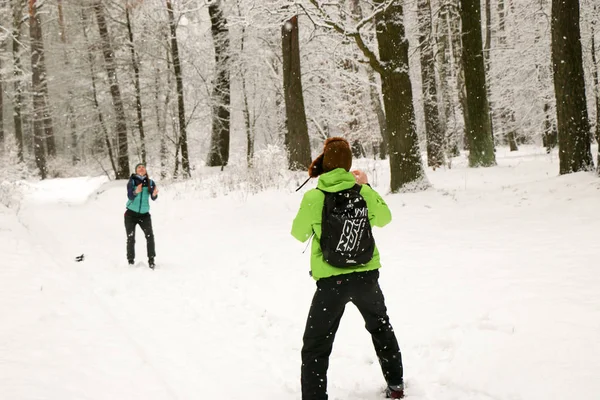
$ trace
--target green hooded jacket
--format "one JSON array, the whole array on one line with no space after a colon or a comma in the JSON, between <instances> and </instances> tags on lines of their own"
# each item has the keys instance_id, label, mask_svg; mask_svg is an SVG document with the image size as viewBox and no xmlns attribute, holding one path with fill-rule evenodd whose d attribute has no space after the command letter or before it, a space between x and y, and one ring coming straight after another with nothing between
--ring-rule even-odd
<instances>
[{"instance_id":1,"label":"green hooded jacket","mask_svg":"<svg viewBox=\"0 0 600 400\"><path fill-rule=\"evenodd\" d=\"M376 246L373 257L367 264L349 268L338 268L327 263L324 259L320 245L321 231L321 221L325 195L322 191L333 193L351 188L356 184L354 175L341 167L319 176L317 188L307 191L302 200L299 211L293 222L291 234L302 243L308 241L314 233L315 237L311 246L311 267L312 277L316 280L328 277L355 272L374 270L381 267L379 252ZM360 193L367 203L370 223L372 227L382 227L388 224L392 219L390 210L380 195L368 185L362 185Z\"/></svg>"}]
</instances>

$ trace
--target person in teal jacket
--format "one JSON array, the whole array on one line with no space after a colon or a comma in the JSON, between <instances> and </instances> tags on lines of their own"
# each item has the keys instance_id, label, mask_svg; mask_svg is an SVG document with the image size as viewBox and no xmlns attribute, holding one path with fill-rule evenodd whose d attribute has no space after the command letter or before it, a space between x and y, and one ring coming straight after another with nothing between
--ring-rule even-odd
<instances>
[{"instance_id":1,"label":"person in teal jacket","mask_svg":"<svg viewBox=\"0 0 600 400\"><path fill-rule=\"evenodd\" d=\"M128 200L126 204L126 211L124 216L127 239L127 258L130 265L134 265L135 255L135 233L136 227L138 224L146 236L148 264L150 268L154 269L155 265L155 243L151 219L149 199L156 200L158 197L158 189L155 182L149 178L144 164L140 163L135 166L135 174L132 174L127 184L127 188Z\"/></svg>"},{"instance_id":2,"label":"person in teal jacket","mask_svg":"<svg viewBox=\"0 0 600 400\"><path fill-rule=\"evenodd\" d=\"M356 184L360 184L360 194L367 203L368 217L371 227L383 227L391 221L391 212L382 197L369 185L367 175L361 171L349 172L352 164L352 153L348 142L342 138L337 137L327 139L322 154L315 159L309 168L309 177L318 177L317 189L306 191L292 226L292 235L302 243L314 236L311 247L311 275L316 280L317 288L312 301L303 337L301 376L302 400L327 400L327 370L335 336L347 302L353 302L362 315L369 331L387 384L386 398L402 398L404 394L403 369L401 352L393 329L390 323L383 295L378 282L380 264L380 256L376 245L371 260L362 265L341 268L332 266L325 261L320 243L322 215L326 192L333 193L353 188Z\"/></svg>"}]
</instances>

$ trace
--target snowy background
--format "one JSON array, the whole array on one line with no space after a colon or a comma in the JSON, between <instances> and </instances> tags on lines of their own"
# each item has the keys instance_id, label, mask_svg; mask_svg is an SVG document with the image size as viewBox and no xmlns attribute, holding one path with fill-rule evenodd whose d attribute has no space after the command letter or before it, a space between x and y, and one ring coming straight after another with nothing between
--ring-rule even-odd
<instances>
[{"instance_id":1,"label":"snowy background","mask_svg":"<svg viewBox=\"0 0 600 400\"><path fill-rule=\"evenodd\" d=\"M9 185L15 190L11 207L0 206L0 399L215 399L238 398L257 400L300 399L300 346L305 320L315 286L308 274L309 253L288 234L303 192L293 192L303 175L281 175L278 188L254 193L249 190L220 188L213 172L195 180L161 186L159 201L151 204L159 264L155 272L147 268L143 236L138 228L136 266L126 266L123 215L126 198L124 181L109 182L103 177L23 181ZM374 231L383 262L380 280L404 357L408 399L460 400L600 399L600 276L597 265L600 182L592 172L557 177L558 157L538 147L523 147L518 155L499 147L497 168L467 169L465 159L454 159L452 170L427 171L434 188L417 194L388 195L389 169L387 162L360 160L354 165L365 169L374 185L385 197L395 218L388 227ZM330 399L380 399L384 384L370 339L354 306L348 306L336 339L329 372ZM79 254L85 254L84 262L74 262Z\"/></svg>"}]
</instances>

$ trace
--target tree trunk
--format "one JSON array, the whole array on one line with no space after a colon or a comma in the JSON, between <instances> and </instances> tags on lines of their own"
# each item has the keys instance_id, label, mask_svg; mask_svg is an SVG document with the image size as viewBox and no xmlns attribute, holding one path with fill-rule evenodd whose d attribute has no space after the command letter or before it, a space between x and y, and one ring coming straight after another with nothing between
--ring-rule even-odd
<instances>
[{"instance_id":1,"label":"tree trunk","mask_svg":"<svg viewBox=\"0 0 600 400\"><path fill-rule=\"evenodd\" d=\"M161 91L160 80L161 72L158 65L156 65L155 76L155 108L157 123L157 129L160 136L160 151L161 179L166 179L167 175L167 159L168 155L167 142L167 118L170 102L172 82L170 53L168 47L165 52L166 68L167 89L165 95L164 104L162 108L162 117L161 119L160 104L160 95Z\"/></svg>"},{"instance_id":2,"label":"tree trunk","mask_svg":"<svg viewBox=\"0 0 600 400\"><path fill-rule=\"evenodd\" d=\"M450 22L450 11L448 6L440 8L438 19L436 26L437 34L437 63L440 79L440 88L441 102L443 110L441 121L442 131L446 135L445 145L448 156L453 157L460 155L459 145L458 145L460 133L457 130L457 119L454 98L454 93L451 89L449 82L455 75L453 71L453 64L452 33Z\"/></svg>"},{"instance_id":3,"label":"tree trunk","mask_svg":"<svg viewBox=\"0 0 600 400\"><path fill-rule=\"evenodd\" d=\"M423 168L416 129L412 90L409 72L408 41L405 35L404 21L402 2L396 1L376 17L376 32L381 63L384 67L381 74L383 99L386 112L386 120L388 133L390 160L391 180L390 187L392 192L396 192L410 185L422 185L426 179ZM379 0L375 4L383 3Z\"/></svg>"},{"instance_id":4,"label":"tree trunk","mask_svg":"<svg viewBox=\"0 0 600 400\"><path fill-rule=\"evenodd\" d=\"M558 133L556 127L553 123L551 113L550 114L551 107L549 103L545 101L544 108L544 115L545 113L544 125L543 146L545 147L548 154L556 147L558 140Z\"/></svg>"},{"instance_id":5,"label":"tree trunk","mask_svg":"<svg viewBox=\"0 0 600 400\"><path fill-rule=\"evenodd\" d=\"M494 107L492 100L491 93L491 53L492 31L492 21L491 4L491 0L485 0L486 20L486 34L484 48L485 71L486 75L486 81L487 95L489 103L489 109L490 133L494 142L495 142L494 127L493 123Z\"/></svg>"},{"instance_id":6,"label":"tree trunk","mask_svg":"<svg viewBox=\"0 0 600 400\"><path fill-rule=\"evenodd\" d=\"M560 174L591 170L593 166L590 144L590 126L587 109L584 76L580 29L579 23L580 19L579 0L552 0L552 21L551 25L552 37L552 57L557 114L560 170Z\"/></svg>"},{"instance_id":7,"label":"tree trunk","mask_svg":"<svg viewBox=\"0 0 600 400\"><path fill-rule=\"evenodd\" d=\"M67 123L71 129L71 153L73 166L75 165L79 159L77 149L78 145L77 130L74 112L71 100L75 97L69 83L65 83L69 85L67 99ZM63 0L57 0L59 29L59 34L61 42L63 46L64 64L66 71L71 69L69 58L66 47L67 45L67 41L64 17L63 8Z\"/></svg>"},{"instance_id":8,"label":"tree trunk","mask_svg":"<svg viewBox=\"0 0 600 400\"><path fill-rule=\"evenodd\" d=\"M435 63L433 44L433 36L431 8L430 0L418 0L418 11L419 39L422 85L426 134L427 142L427 151L428 165L435 170L445 163L444 148L444 134L441 128L438 104L437 87L435 73Z\"/></svg>"},{"instance_id":9,"label":"tree trunk","mask_svg":"<svg viewBox=\"0 0 600 400\"><path fill-rule=\"evenodd\" d=\"M466 99L467 107L466 130L469 149L469 167L487 167L496 165L488 102L481 30L481 9L480 0L461 0L462 35L463 45L462 53L463 67L465 74L465 83L467 94Z\"/></svg>"},{"instance_id":10,"label":"tree trunk","mask_svg":"<svg viewBox=\"0 0 600 400\"><path fill-rule=\"evenodd\" d=\"M143 111L141 99L140 70L139 63L135 48L132 25L130 15L129 6L127 3L125 7L126 18L126 22L128 33L129 44L132 66L134 73L134 82L136 103L137 123L140 139L140 145L142 162L146 164L146 151L145 136L143 120Z\"/></svg>"},{"instance_id":11,"label":"tree trunk","mask_svg":"<svg viewBox=\"0 0 600 400\"><path fill-rule=\"evenodd\" d=\"M43 88L45 79L44 69L42 67L44 61L43 54L43 47L41 26L37 8L36 0L29 0L29 17L31 48L32 85L33 97L33 124L34 146L34 157L42 179L46 179L47 175L46 150L45 145L50 143L45 141L47 138L44 131L45 125L45 117L48 111ZM50 148L47 152L50 153Z\"/></svg>"},{"instance_id":12,"label":"tree trunk","mask_svg":"<svg viewBox=\"0 0 600 400\"><path fill-rule=\"evenodd\" d=\"M176 36L177 25L175 20L173 8L171 0L166 0L166 5L168 14L170 30L171 53L176 82L178 106L179 138L177 142L181 148L182 162L182 168L184 177L190 177L191 175L188 149L187 130L187 126L185 114L185 108L183 82L183 75L178 46L177 35Z\"/></svg>"},{"instance_id":13,"label":"tree trunk","mask_svg":"<svg viewBox=\"0 0 600 400\"><path fill-rule=\"evenodd\" d=\"M5 142L4 117L4 93L5 91L3 83L4 82L3 65L2 59L0 56L0 155L4 154ZM5 43L3 40L0 44L0 54L5 53Z\"/></svg>"},{"instance_id":14,"label":"tree trunk","mask_svg":"<svg viewBox=\"0 0 600 400\"><path fill-rule=\"evenodd\" d=\"M108 130L104 121L104 117L101 111L98 99L97 91L96 76L94 65L94 58L87 34L88 19L85 10L82 10L83 34L87 49L88 63L89 63L92 88L92 97L94 106L97 113L98 121L101 127L106 148L108 153L112 168L116 176L118 176L119 172L115 162L115 158L113 152L113 146L110 139ZM97 144L102 144L99 140Z\"/></svg>"},{"instance_id":15,"label":"tree trunk","mask_svg":"<svg viewBox=\"0 0 600 400\"><path fill-rule=\"evenodd\" d=\"M509 119L509 124L508 122L509 130L507 135L507 139L509 143L510 149L511 152L516 151L518 151L518 149L516 137L516 123L514 111L510 110L510 116L506 119Z\"/></svg>"},{"instance_id":16,"label":"tree trunk","mask_svg":"<svg viewBox=\"0 0 600 400\"><path fill-rule=\"evenodd\" d=\"M287 133L285 137L285 143L288 151L289 161L289 168L292 170L306 170L311 162L311 155L306 116L302 90L300 56L298 18L294 16L283 24L282 31L283 75L284 94L285 100Z\"/></svg>"},{"instance_id":17,"label":"tree trunk","mask_svg":"<svg viewBox=\"0 0 600 400\"><path fill-rule=\"evenodd\" d=\"M20 24L21 26L23 1L21 0L13 0L13 5L12 9L13 13L12 50L13 54L13 71L14 85L13 108L13 116L15 136L17 147L17 157L20 163L24 163L24 149L23 126L22 112L23 100L23 93L22 82L23 76L20 51L21 31Z\"/></svg>"},{"instance_id":18,"label":"tree trunk","mask_svg":"<svg viewBox=\"0 0 600 400\"><path fill-rule=\"evenodd\" d=\"M246 132L247 150L246 156L248 169L253 166L254 156L254 147L255 141L254 124L251 122L249 105L248 100L248 94L246 84L246 65L242 62L240 74L241 82L242 86L243 108L244 123ZM241 31L240 57L244 58L244 48L246 36L246 26L242 24ZM242 19L242 14L239 1L237 5L238 11L238 16Z\"/></svg>"},{"instance_id":19,"label":"tree trunk","mask_svg":"<svg viewBox=\"0 0 600 400\"><path fill-rule=\"evenodd\" d=\"M504 0L498 0L497 6L499 22L499 28L498 43L503 46L507 43L505 32L506 32L505 26L506 28L506 22L505 18L506 16L505 5Z\"/></svg>"},{"instance_id":20,"label":"tree trunk","mask_svg":"<svg viewBox=\"0 0 600 400\"><path fill-rule=\"evenodd\" d=\"M159 147L161 171L160 174L162 180L166 179L167 157L166 134L166 118L161 118L161 110L160 95L161 91L160 80L161 72L157 64L155 67L155 78L154 107L154 111L156 119L156 126L160 141ZM167 103L164 105L165 111L168 107L168 91L166 97ZM166 88L170 88L169 84Z\"/></svg>"},{"instance_id":21,"label":"tree trunk","mask_svg":"<svg viewBox=\"0 0 600 400\"><path fill-rule=\"evenodd\" d=\"M455 132L456 136L454 139L455 146L451 141L449 152L459 155L460 151L458 147L461 141L465 149L468 148L467 132L468 110L466 99L467 95L465 83L465 75L462 60L463 48L461 36L461 21L459 0L451 0L446 7L447 11L446 16L450 46L450 53L449 57L450 63L450 73L455 79L458 102L463 118L462 135L456 128Z\"/></svg>"},{"instance_id":22,"label":"tree trunk","mask_svg":"<svg viewBox=\"0 0 600 400\"><path fill-rule=\"evenodd\" d=\"M215 52L215 77L213 83L213 89L212 100L213 104L212 119L212 130L211 145L207 163L208 166L219 166L223 167L227 165L229 158L230 136L230 66L229 31L220 0L214 0L209 3L208 9L211 21L211 28Z\"/></svg>"},{"instance_id":23,"label":"tree trunk","mask_svg":"<svg viewBox=\"0 0 600 400\"><path fill-rule=\"evenodd\" d=\"M380 130L381 140L379 150L380 159L385 159L388 153L388 137L386 119L385 112L384 112L379 93L377 89L375 73L371 68L368 72L369 89L371 104L373 109L376 114L378 123Z\"/></svg>"},{"instance_id":24,"label":"tree trunk","mask_svg":"<svg viewBox=\"0 0 600 400\"><path fill-rule=\"evenodd\" d=\"M32 86L34 101L34 136L36 131L35 124L36 119L41 119L42 129L40 138L44 146L38 150L47 152L47 156L54 157L56 154L56 146L54 137L52 120L49 105L49 98L47 82L47 77L41 20L38 8L38 0L29 0L29 19L31 50L32 76Z\"/></svg>"},{"instance_id":25,"label":"tree trunk","mask_svg":"<svg viewBox=\"0 0 600 400\"><path fill-rule=\"evenodd\" d=\"M128 151L127 123L115 64L114 57L103 6L101 0L95 0L94 5L94 9L101 39L101 43L110 89L116 121L116 128L118 148L118 167L116 179L127 179L130 173Z\"/></svg>"},{"instance_id":26,"label":"tree trunk","mask_svg":"<svg viewBox=\"0 0 600 400\"><path fill-rule=\"evenodd\" d=\"M381 139L377 148L374 146L375 153L379 153L380 159L385 159L388 153L388 138L386 125L385 114L377 86L375 71L371 68L367 66L368 88L372 111L376 113ZM360 4L359 0L351 0L350 6L352 14L354 18L354 22L357 23L364 18L363 10Z\"/></svg>"},{"instance_id":27,"label":"tree trunk","mask_svg":"<svg viewBox=\"0 0 600 400\"><path fill-rule=\"evenodd\" d=\"M595 93L596 113L596 125L595 136L598 147L597 171L600 175L600 92L599 71L599 67L597 59L596 50L596 40L595 42L596 26L597 21L595 18L592 22L591 37L592 35L591 48L593 67L593 80ZM597 11L597 7L598 6L594 5L594 15L598 15Z\"/></svg>"}]
</instances>

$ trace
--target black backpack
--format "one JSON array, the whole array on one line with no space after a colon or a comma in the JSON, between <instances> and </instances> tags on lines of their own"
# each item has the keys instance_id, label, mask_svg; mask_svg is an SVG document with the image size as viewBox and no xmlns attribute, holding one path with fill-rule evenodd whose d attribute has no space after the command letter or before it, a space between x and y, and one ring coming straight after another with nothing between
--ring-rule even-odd
<instances>
[{"instance_id":1,"label":"black backpack","mask_svg":"<svg viewBox=\"0 0 600 400\"><path fill-rule=\"evenodd\" d=\"M322 215L322 230L320 243L324 258L327 263L336 267L354 267L368 263L373 257L375 244L368 216L368 210L366 201L360 194L361 186L357 184L349 189L334 193L322 191L325 197Z\"/></svg>"}]
</instances>

